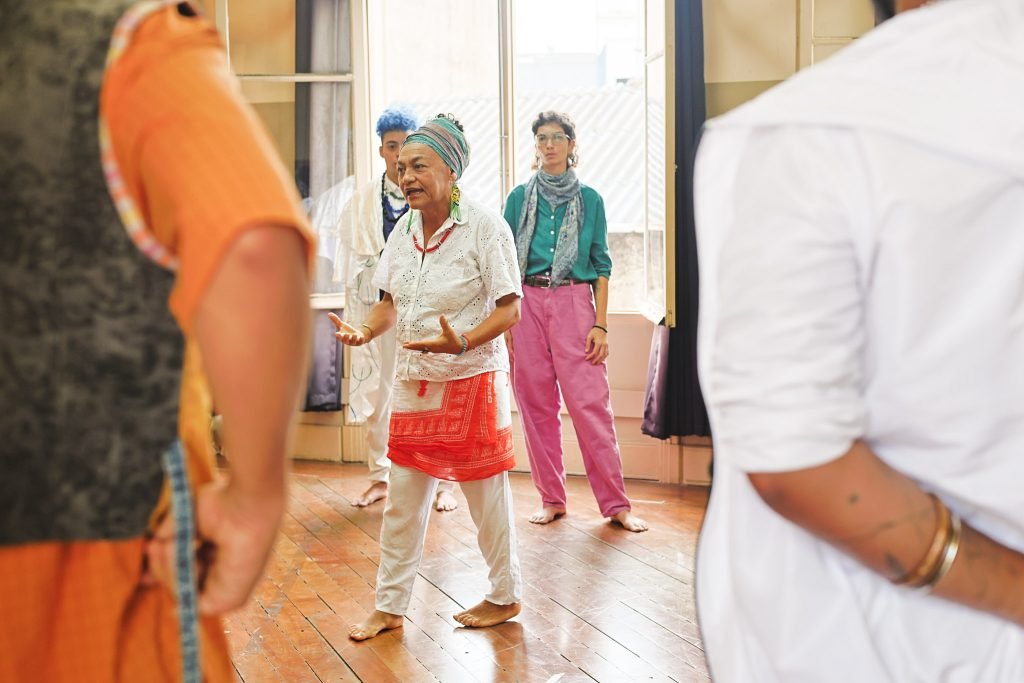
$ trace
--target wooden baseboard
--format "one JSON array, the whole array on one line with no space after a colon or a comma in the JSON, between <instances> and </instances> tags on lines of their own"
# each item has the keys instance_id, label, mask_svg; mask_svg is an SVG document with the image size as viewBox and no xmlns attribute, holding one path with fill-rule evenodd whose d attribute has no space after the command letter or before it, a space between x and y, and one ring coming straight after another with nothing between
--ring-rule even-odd
<instances>
[{"instance_id":1,"label":"wooden baseboard","mask_svg":"<svg viewBox=\"0 0 1024 683\"><path fill-rule=\"evenodd\" d=\"M640 418L616 417L616 429L626 478L664 483L695 485L708 485L710 481L708 470L711 454L710 446L658 440L640 433ZM297 426L293 449L293 457L302 459L337 462L366 462L367 455L365 429L362 425L344 424L343 413L303 413ZM566 469L569 474L586 475L581 452L570 417L563 415L563 447ZM516 454L516 471L529 472L530 467L520 423L517 414L513 420L514 441Z\"/></svg>"}]
</instances>

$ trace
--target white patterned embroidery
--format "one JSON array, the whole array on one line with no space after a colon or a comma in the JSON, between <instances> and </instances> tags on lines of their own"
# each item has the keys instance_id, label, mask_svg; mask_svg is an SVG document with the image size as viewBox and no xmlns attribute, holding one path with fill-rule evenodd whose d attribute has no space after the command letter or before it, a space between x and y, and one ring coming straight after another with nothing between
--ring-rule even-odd
<instances>
[{"instance_id":1,"label":"white patterned embroidery","mask_svg":"<svg viewBox=\"0 0 1024 683\"><path fill-rule=\"evenodd\" d=\"M440 334L439 316L443 313L456 332L465 333L479 325L494 309L496 300L508 294L522 295L520 272L511 229L499 214L462 197L463 220L456 224L450 217L431 238L427 248L433 248L448 228L455 226L441 247L424 255L414 247L413 234L423 244L421 213L415 209L401 219L389 238L377 267L374 285L392 294L397 313L398 358L397 380L417 379L443 381L463 378L494 370L509 371L508 353L502 335L459 356L448 354L424 354L403 349L401 343L431 338Z\"/></svg>"}]
</instances>

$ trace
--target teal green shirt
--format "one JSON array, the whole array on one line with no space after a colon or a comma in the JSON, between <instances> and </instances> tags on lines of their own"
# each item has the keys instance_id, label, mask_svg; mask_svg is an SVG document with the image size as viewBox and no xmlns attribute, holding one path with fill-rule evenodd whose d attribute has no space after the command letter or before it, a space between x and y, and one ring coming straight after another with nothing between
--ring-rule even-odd
<instances>
[{"instance_id":1,"label":"teal green shirt","mask_svg":"<svg viewBox=\"0 0 1024 683\"><path fill-rule=\"evenodd\" d=\"M582 185L581 190L584 207L584 221L579 232L578 258L568 277L579 280L594 281L600 276L610 278L612 265L608 245L606 216L602 197L592 188ZM562 204L553 212L544 198L538 195L537 222L527 256L527 264L524 276L549 274L553 263L556 240L567 206ZM504 216L514 234L518 232L520 215L525 203L525 183L513 189L506 202Z\"/></svg>"}]
</instances>

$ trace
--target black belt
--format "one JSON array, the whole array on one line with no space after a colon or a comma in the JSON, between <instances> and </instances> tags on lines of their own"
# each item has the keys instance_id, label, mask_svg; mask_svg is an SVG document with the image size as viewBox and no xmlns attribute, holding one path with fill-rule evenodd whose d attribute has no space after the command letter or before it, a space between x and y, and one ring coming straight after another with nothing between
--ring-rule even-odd
<instances>
[{"instance_id":1,"label":"black belt","mask_svg":"<svg viewBox=\"0 0 1024 683\"><path fill-rule=\"evenodd\" d=\"M574 279L570 278L566 278L556 285L553 284L551 278L547 276L533 275L524 277L523 284L527 286L551 288L555 286L574 285L586 284L587 285L592 285L592 281Z\"/></svg>"}]
</instances>

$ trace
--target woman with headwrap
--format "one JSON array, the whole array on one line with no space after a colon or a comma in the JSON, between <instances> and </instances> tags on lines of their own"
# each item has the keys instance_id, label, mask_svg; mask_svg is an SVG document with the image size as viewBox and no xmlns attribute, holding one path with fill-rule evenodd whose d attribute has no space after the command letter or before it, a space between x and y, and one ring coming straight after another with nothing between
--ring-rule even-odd
<instances>
[{"instance_id":1,"label":"woman with headwrap","mask_svg":"<svg viewBox=\"0 0 1024 683\"><path fill-rule=\"evenodd\" d=\"M432 498L439 480L459 481L478 531L478 544L489 567L490 591L482 602L454 617L464 626L481 627L502 623L518 614L522 588L507 472L513 465L508 354L502 334L519 320L520 276L511 230L499 214L461 197L457 182L469 160L469 147L460 124L450 115L438 115L406 139L398 159L399 184L411 208L393 229L378 264L373 284L386 292L357 330L335 318L339 341L359 347L395 325L399 344L388 448L392 469L380 540L381 551L374 614L350 629L350 637L361 641L403 624L423 547Z\"/></svg>"},{"instance_id":2,"label":"woman with headwrap","mask_svg":"<svg viewBox=\"0 0 1024 683\"><path fill-rule=\"evenodd\" d=\"M337 226L338 246L335 261L335 279L345 281L345 316L351 325L358 328L383 294L373 283L377 263L388 237L409 208L398 184L397 159L404 141L417 127L416 117L402 108L388 108L377 119L376 132L380 139L379 153L387 169L354 194L339 218ZM395 370L396 344L394 330L375 336L373 343L352 350L349 358L353 380L349 387L347 423L365 425L370 486L351 503L355 506L365 507L387 497L390 463L387 452L391 405L391 392ZM441 511L454 510L458 505L453 482L443 482L438 488L434 506Z\"/></svg>"},{"instance_id":3,"label":"woman with headwrap","mask_svg":"<svg viewBox=\"0 0 1024 683\"><path fill-rule=\"evenodd\" d=\"M513 384L522 420L533 480L542 500L542 508L530 517L531 523L548 524L566 513L565 469L563 464L559 392L564 400L576 431L588 479L602 514L634 532L646 531L647 523L633 514L625 489L610 400L610 390L605 362L608 355L607 302L611 266L603 201L598 192L580 183L573 168L577 162L575 125L567 114L546 110L531 124L536 144L538 172L525 184L514 188L506 202L504 216L515 232L520 271L525 275L522 322L509 332L514 355Z\"/></svg>"}]
</instances>

